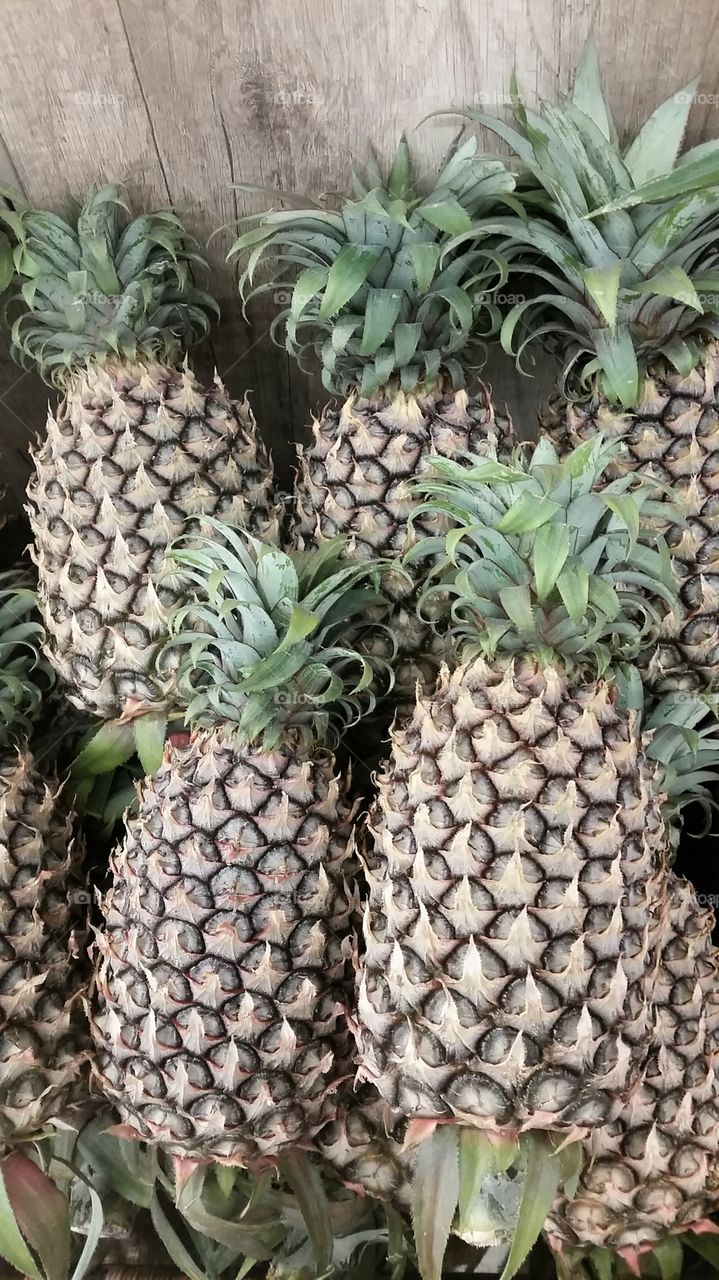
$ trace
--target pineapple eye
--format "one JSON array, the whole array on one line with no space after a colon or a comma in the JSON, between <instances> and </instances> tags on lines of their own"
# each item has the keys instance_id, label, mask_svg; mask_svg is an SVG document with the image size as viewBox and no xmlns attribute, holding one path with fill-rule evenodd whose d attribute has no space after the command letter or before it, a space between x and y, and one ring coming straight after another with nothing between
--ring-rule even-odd
<instances>
[{"instance_id":1,"label":"pineapple eye","mask_svg":"<svg viewBox=\"0 0 719 1280\"><path fill-rule=\"evenodd\" d=\"M451 1077L447 1090L447 1102L456 1112L480 1118L496 1117L497 1124L501 1126L507 1123L513 1115L508 1095L494 1077L494 1070L482 1072L481 1065L484 1060L481 1046L478 1047L479 1069L475 1072L458 1072ZM493 1067L493 1063L489 1060L486 1065Z\"/></svg>"}]
</instances>

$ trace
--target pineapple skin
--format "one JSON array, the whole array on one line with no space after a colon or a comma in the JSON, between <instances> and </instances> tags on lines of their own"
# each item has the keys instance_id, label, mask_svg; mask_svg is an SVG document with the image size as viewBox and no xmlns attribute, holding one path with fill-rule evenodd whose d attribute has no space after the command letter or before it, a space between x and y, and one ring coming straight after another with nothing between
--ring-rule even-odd
<instances>
[{"instance_id":1,"label":"pineapple skin","mask_svg":"<svg viewBox=\"0 0 719 1280\"><path fill-rule=\"evenodd\" d=\"M575 1197L557 1202L545 1228L555 1249L600 1246L622 1252L628 1258L634 1258L669 1234L681 1233L707 1218L719 1205L719 954L712 944L713 913L700 909L693 886L672 874L654 993L655 1011L647 1064L639 1087L613 1123L592 1133L586 1143L584 1168Z\"/></svg>"},{"instance_id":2,"label":"pineapple skin","mask_svg":"<svg viewBox=\"0 0 719 1280\"><path fill-rule=\"evenodd\" d=\"M411 1179L416 1161L416 1147L405 1149L403 1145L407 1127L405 1118L391 1112L372 1086L365 1085L355 1092L346 1091L341 1099L337 1117L322 1128L316 1139L316 1146L334 1175L349 1187L363 1191L378 1200L390 1203L408 1212L412 1203Z\"/></svg>"},{"instance_id":3,"label":"pineapple skin","mask_svg":"<svg viewBox=\"0 0 719 1280\"><path fill-rule=\"evenodd\" d=\"M432 453L457 460L465 453L484 455L488 443L511 446L511 426L496 414L487 388L482 385L472 398L463 390L449 392L438 389L422 397L400 392L391 400L352 395L338 408L330 403L313 425L313 443L305 450L300 449L297 484L298 534L309 542L344 535L352 540L355 554L365 559L401 557L426 529L421 520L416 522L414 535L407 524L416 501L407 482L427 469L427 459Z\"/></svg>"},{"instance_id":4,"label":"pineapple skin","mask_svg":"<svg viewBox=\"0 0 719 1280\"><path fill-rule=\"evenodd\" d=\"M168 612L177 599L170 576L165 576L157 590L149 578L160 571L167 545L186 530L185 521L207 515L219 516L275 539L279 530L272 502L272 475L270 461L257 435L249 406L232 402L218 379L211 388L203 388L187 366L118 362L92 366L74 375L56 416L49 412L46 438L33 455L36 470L28 486L28 512L34 538L33 558L38 570L40 607L47 634L47 655L76 707L108 719L121 714L129 698L152 704L163 700L153 676L153 666Z\"/></svg>"},{"instance_id":5,"label":"pineapple skin","mask_svg":"<svg viewBox=\"0 0 719 1280\"><path fill-rule=\"evenodd\" d=\"M660 691L699 690L716 687L719 677L719 343L709 343L702 362L686 377L669 370L650 371L644 382L641 401L632 413L613 406L597 394L587 401L569 402L557 398L543 409L542 425L562 453L600 432L608 439L623 441L629 455L620 468L650 473L668 487L670 500L686 513L687 526L671 525L667 537L680 587L681 601L688 615L679 628L669 618L665 636L652 656L647 673L648 682Z\"/></svg>"},{"instance_id":6,"label":"pineapple skin","mask_svg":"<svg viewBox=\"0 0 719 1280\"><path fill-rule=\"evenodd\" d=\"M159 1143L178 1154L203 1156L243 1165L309 1140L337 1112L332 1090L350 1058L350 1036L346 1023L353 937L350 922L357 908L350 874L354 811L329 754L320 752L306 760L290 749L261 754L232 745L218 730L192 736L185 745L169 744L160 771L140 787L138 817L129 820L123 844L112 860L113 883L101 906L105 926L97 933L94 1001L91 1011L97 1085L119 1109L128 1135Z\"/></svg>"},{"instance_id":7,"label":"pineapple skin","mask_svg":"<svg viewBox=\"0 0 719 1280\"><path fill-rule=\"evenodd\" d=\"M40 775L28 750L0 757L0 1141L5 1144L34 1138L44 1126L58 1119L69 1119L73 1109L87 1101L87 1066L89 1043L81 999L89 977L84 961L84 896L78 872L78 843L73 839L72 820L62 811L58 782Z\"/></svg>"},{"instance_id":8,"label":"pineapple skin","mask_svg":"<svg viewBox=\"0 0 719 1280\"><path fill-rule=\"evenodd\" d=\"M651 1013L647 977L655 963L665 892L662 852L667 845L659 798L651 791L651 771L636 744L631 719L617 713L609 684L572 682L559 671L524 658L473 659L451 673L443 667L434 697L418 696L413 719L393 730L391 762L378 780L378 799L370 815L366 858L369 893L363 927L365 947L358 992L359 1080L373 1080L387 1104L407 1116L458 1120L511 1135L529 1127L581 1132L612 1121L640 1070Z\"/></svg>"},{"instance_id":9,"label":"pineapple skin","mask_svg":"<svg viewBox=\"0 0 719 1280\"><path fill-rule=\"evenodd\" d=\"M317 541L342 535L349 539L352 554L364 559L400 559L420 537L439 532L437 524L420 517L410 529L408 521L418 501L408 482L426 470L428 457L433 454L457 460L467 453L484 456L490 443L507 453L515 442L510 422L496 413L488 389L481 383L475 395L438 389L422 396L400 392L392 399L366 398L354 392L340 407L329 403L313 426L313 441L305 451L300 448L296 492L295 536L300 546L314 546ZM401 700L412 699L418 678L424 687L432 686L445 652L441 642L417 616L415 595L410 580L399 574L385 574L382 587L396 602L389 623L397 650L395 656L383 633L368 636L369 651L393 660L396 690Z\"/></svg>"}]
</instances>

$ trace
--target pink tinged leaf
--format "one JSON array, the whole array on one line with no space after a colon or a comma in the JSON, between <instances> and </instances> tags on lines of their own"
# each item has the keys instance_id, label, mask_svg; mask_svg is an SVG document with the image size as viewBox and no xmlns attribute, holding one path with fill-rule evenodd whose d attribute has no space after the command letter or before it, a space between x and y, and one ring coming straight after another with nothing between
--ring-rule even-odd
<instances>
[{"instance_id":1,"label":"pink tinged leaf","mask_svg":"<svg viewBox=\"0 0 719 1280\"><path fill-rule=\"evenodd\" d=\"M106 1128L105 1133L113 1137L134 1141L142 1141L142 1134L129 1123L122 1123Z\"/></svg>"},{"instance_id":2,"label":"pink tinged leaf","mask_svg":"<svg viewBox=\"0 0 719 1280\"><path fill-rule=\"evenodd\" d=\"M42 1280L41 1275L22 1235L18 1226L8 1195L0 1165L0 1256L21 1274L32 1280Z\"/></svg>"},{"instance_id":3,"label":"pink tinged leaf","mask_svg":"<svg viewBox=\"0 0 719 1280\"><path fill-rule=\"evenodd\" d=\"M617 1251L633 1274L641 1279L641 1269L640 1254L638 1250L627 1248Z\"/></svg>"},{"instance_id":4,"label":"pink tinged leaf","mask_svg":"<svg viewBox=\"0 0 719 1280\"><path fill-rule=\"evenodd\" d=\"M19 1153L13 1153L2 1162L2 1173L8 1198L20 1231L41 1261L47 1280L66 1280L69 1275L72 1245L68 1205L65 1197L50 1178L31 1160Z\"/></svg>"},{"instance_id":5,"label":"pink tinged leaf","mask_svg":"<svg viewBox=\"0 0 719 1280\"><path fill-rule=\"evenodd\" d=\"M410 1121L407 1127L402 1150L406 1152L412 1147L426 1140L432 1136L439 1125L441 1121L434 1119L416 1119Z\"/></svg>"},{"instance_id":6,"label":"pink tinged leaf","mask_svg":"<svg viewBox=\"0 0 719 1280\"><path fill-rule=\"evenodd\" d=\"M441 1280L444 1257L459 1198L459 1172L458 1149L460 1129L456 1124L436 1126L434 1133L419 1143L413 1187L412 1217L419 1270L423 1280Z\"/></svg>"},{"instance_id":7,"label":"pink tinged leaf","mask_svg":"<svg viewBox=\"0 0 719 1280\"><path fill-rule=\"evenodd\" d=\"M126 698L121 714L114 723L121 724L128 724L138 717L147 713L147 703L141 698L133 696Z\"/></svg>"},{"instance_id":8,"label":"pink tinged leaf","mask_svg":"<svg viewBox=\"0 0 719 1280\"><path fill-rule=\"evenodd\" d=\"M207 1160L195 1159L185 1157L175 1156L173 1162L176 1200L179 1200L187 1184L200 1167L209 1163Z\"/></svg>"}]
</instances>

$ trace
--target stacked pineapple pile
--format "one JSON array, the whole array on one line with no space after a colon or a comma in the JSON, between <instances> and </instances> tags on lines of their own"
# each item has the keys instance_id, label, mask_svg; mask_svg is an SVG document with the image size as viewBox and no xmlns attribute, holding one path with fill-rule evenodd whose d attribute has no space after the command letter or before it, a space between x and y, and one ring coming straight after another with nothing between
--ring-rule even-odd
<instances>
[{"instance_id":1,"label":"stacked pineapple pile","mask_svg":"<svg viewBox=\"0 0 719 1280\"><path fill-rule=\"evenodd\" d=\"M246 404L233 403L219 381L204 388L188 367L187 348L207 333L215 303L192 279L203 263L174 212L121 217L122 192L106 186L91 195L72 223L23 205L2 212L13 256L13 352L61 390L27 490L35 590L11 578L0 588L0 1175L11 1211L0 1254L25 1275L65 1274L48 1261L49 1238L27 1211L40 1198L95 1243L108 1235L119 1197L135 1206L125 1236L146 1212L176 1264L189 1275L274 1262L276 1274L359 1266L372 1246L399 1268L410 1216L423 1280L438 1280L449 1237L509 1247L505 1276L513 1277L543 1228L565 1275L640 1274L650 1254L665 1275L681 1240L698 1245L719 1208L719 956L694 888L673 871L681 812L719 777L719 734L711 710L717 679L716 324L709 291L716 254L719 160L715 146L680 155L687 110L679 102L660 108L629 147L621 150L590 47L570 101L532 114L515 92L516 128L488 119L525 168L480 155L474 139L454 144L430 189L419 189L404 139L388 174L370 171L349 199L261 215L233 246L246 299L260 265L289 296L281 325L290 354L317 356L327 389L344 399L326 407L301 453L294 502L287 514L275 497L271 465ZM563 361L562 388L533 447L520 444L475 373L484 340L522 349L536 332ZM357 742L383 737L371 796L353 783L351 758ZM504 315L493 297L508 280L527 298ZM38 738L44 694L55 684L52 735ZM126 813L119 819L128 766L141 777ZM85 828L92 903L79 869ZM96 1184L108 1193L107 1232Z\"/></svg>"}]
</instances>

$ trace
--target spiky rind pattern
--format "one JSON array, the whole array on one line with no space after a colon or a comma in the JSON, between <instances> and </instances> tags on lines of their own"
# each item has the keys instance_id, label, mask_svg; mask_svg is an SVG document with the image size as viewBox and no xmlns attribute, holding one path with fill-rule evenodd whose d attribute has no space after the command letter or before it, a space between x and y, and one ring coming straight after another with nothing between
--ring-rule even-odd
<instances>
[{"instance_id":1,"label":"spiky rind pattern","mask_svg":"<svg viewBox=\"0 0 719 1280\"><path fill-rule=\"evenodd\" d=\"M672 875L654 992L655 1010L647 1063L640 1084L614 1122L592 1133L586 1144L585 1165L575 1197L557 1203L546 1226L554 1248L600 1246L635 1256L669 1234L684 1232L717 1210L719 1200L719 955L711 940L713 913L701 909L691 884Z\"/></svg>"},{"instance_id":2,"label":"spiky rind pattern","mask_svg":"<svg viewBox=\"0 0 719 1280\"><path fill-rule=\"evenodd\" d=\"M97 934L96 995L93 1020L96 1082L119 1109L128 1131L180 1153L194 1153L239 1163L306 1141L335 1114L331 1091L340 1064L347 1063L346 994L352 941L350 921L355 906L346 874L354 815L329 755L303 760L290 749L265 755L235 748L219 731L194 736L185 746L169 744L161 770L140 788L138 817L129 820L123 845L112 859L113 885L101 904L105 927Z\"/></svg>"},{"instance_id":3,"label":"spiky rind pattern","mask_svg":"<svg viewBox=\"0 0 719 1280\"><path fill-rule=\"evenodd\" d=\"M574 681L529 656L515 661L474 659L451 673L444 667L434 697L419 696L413 719L393 732L391 761L378 780L378 799L369 818L368 885L358 1003L360 1078L374 1081L389 1106L413 1117L454 1117L489 1129L588 1128L611 1121L639 1070L649 1015L647 991L662 909L661 853L665 840L660 806L629 718L617 712L610 684Z\"/></svg>"},{"instance_id":4,"label":"spiky rind pattern","mask_svg":"<svg viewBox=\"0 0 719 1280\"><path fill-rule=\"evenodd\" d=\"M119 716L128 698L152 703L163 700L152 674L159 641L164 635L168 611L178 600L169 574L156 589L150 577L160 571L168 544L187 529L186 520L214 514L274 539L277 535L270 462L256 434L249 407L232 402L219 381L204 389L188 368L115 362L102 368L93 366L74 377L55 417L49 413L46 439L34 455L35 473L28 486L28 511L35 541L34 556L38 571L40 604L47 635L47 653L77 707L105 717Z\"/></svg>"},{"instance_id":5,"label":"spiky rind pattern","mask_svg":"<svg viewBox=\"0 0 719 1280\"><path fill-rule=\"evenodd\" d=\"M600 432L607 438L625 443L629 457L619 466L653 474L668 487L671 500L686 513L687 526L673 525L667 535L687 617L658 647L649 664L648 679L661 690L681 688L701 689L716 685L719 680L719 392L719 344L711 343L702 362L686 378L673 371L654 372L645 380L640 404L629 414L598 396L585 403L556 401L545 408L542 423L562 453Z\"/></svg>"},{"instance_id":6,"label":"spiky rind pattern","mask_svg":"<svg viewBox=\"0 0 719 1280\"><path fill-rule=\"evenodd\" d=\"M480 384L476 394L436 390L422 397L399 393L391 401L352 395L338 408L329 404L313 425L313 443L300 453L296 492L298 514L295 535L301 545L314 545L317 540L343 535L349 539L351 552L369 560L382 556L400 559L417 539L430 531L430 518L419 519L411 530L408 521L418 499L408 482L426 470L428 456L436 454L458 460L466 453L484 455L490 442L502 451L510 451L513 438L511 423L496 414L488 389ZM413 696L416 679L431 688L444 652L428 626L419 621L411 602L412 584L406 577L389 574L383 578L384 589L398 601L389 623L398 650L394 685L402 697ZM385 644L382 635L372 638L372 652L384 653Z\"/></svg>"},{"instance_id":7,"label":"spiky rind pattern","mask_svg":"<svg viewBox=\"0 0 719 1280\"><path fill-rule=\"evenodd\" d=\"M2 1143L34 1138L46 1124L65 1115L87 1092L84 1068L88 1057L88 1043L80 997L89 977L80 957L84 911L71 820L62 812L57 782L40 777L29 752L20 752L0 758L0 1139Z\"/></svg>"},{"instance_id":8,"label":"spiky rind pattern","mask_svg":"<svg viewBox=\"0 0 719 1280\"><path fill-rule=\"evenodd\" d=\"M378 1200L388 1202L407 1210L411 1209L412 1195L411 1180L416 1158L416 1147L405 1150L403 1146L406 1129L406 1119L393 1114L371 1086L366 1085L354 1093L341 1099L337 1117L323 1128L317 1136L315 1144L336 1177L348 1186L360 1189Z\"/></svg>"},{"instance_id":9,"label":"spiky rind pattern","mask_svg":"<svg viewBox=\"0 0 719 1280\"><path fill-rule=\"evenodd\" d=\"M431 453L459 460L463 453L484 454L488 440L501 447L509 428L497 418L487 389L483 386L470 398L464 390L453 392L434 391L423 397L398 393L392 400L368 399L352 394L339 409L329 404L313 426L313 443L300 454L300 468L297 481L298 536L312 543L317 538L331 538L341 534L351 539L355 553L364 558L402 556L425 529L420 520L413 535L407 521L418 502L407 482L424 471Z\"/></svg>"}]
</instances>

